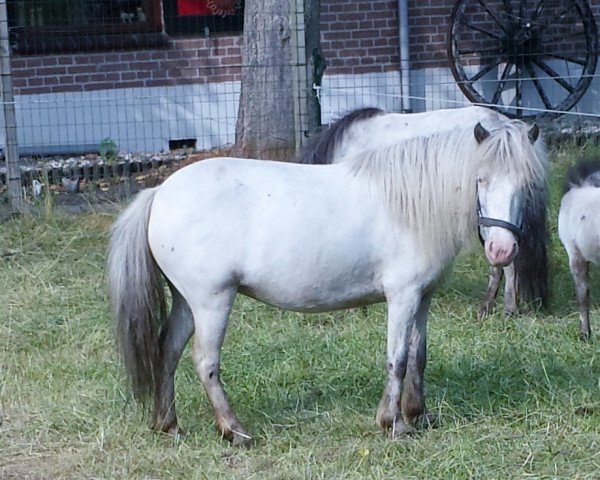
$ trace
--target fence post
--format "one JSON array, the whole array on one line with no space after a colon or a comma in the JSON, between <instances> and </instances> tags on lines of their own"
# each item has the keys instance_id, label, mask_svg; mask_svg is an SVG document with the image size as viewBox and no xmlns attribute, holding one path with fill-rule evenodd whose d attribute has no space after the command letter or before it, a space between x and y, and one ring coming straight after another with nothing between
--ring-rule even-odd
<instances>
[{"instance_id":1,"label":"fence post","mask_svg":"<svg viewBox=\"0 0 600 480\"><path fill-rule=\"evenodd\" d=\"M296 153L300 150L304 142L305 134L308 130L307 113L307 73L306 50L306 40L304 10L304 0L290 0L291 44L290 42L293 79L293 94L295 145Z\"/></svg>"},{"instance_id":2,"label":"fence post","mask_svg":"<svg viewBox=\"0 0 600 480\"><path fill-rule=\"evenodd\" d=\"M326 66L326 61L322 51L320 37L321 33L320 26L320 20L321 0L304 0L304 12L306 47L305 47L307 67L307 87L308 91L307 96L307 116L308 136L318 133L321 129L322 123L320 101L320 90L324 73Z\"/></svg>"},{"instance_id":3,"label":"fence post","mask_svg":"<svg viewBox=\"0 0 600 480\"><path fill-rule=\"evenodd\" d=\"M5 140L4 151L7 170L7 184L10 204L16 210L22 210L24 206L17 140L17 131L10 57L10 50L9 33L6 0L0 0L0 96L3 106L2 113L4 116L4 128Z\"/></svg>"}]
</instances>

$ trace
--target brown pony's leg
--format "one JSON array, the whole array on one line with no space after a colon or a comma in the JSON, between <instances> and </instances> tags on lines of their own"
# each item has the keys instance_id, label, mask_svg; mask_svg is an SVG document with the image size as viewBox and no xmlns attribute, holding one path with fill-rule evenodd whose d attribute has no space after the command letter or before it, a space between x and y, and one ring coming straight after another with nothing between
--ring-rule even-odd
<instances>
[{"instance_id":1,"label":"brown pony's leg","mask_svg":"<svg viewBox=\"0 0 600 480\"><path fill-rule=\"evenodd\" d=\"M516 271L513 263L504 268L505 278L504 301L504 312L505 316L511 316L517 313L517 305L518 299L517 282Z\"/></svg>"},{"instance_id":2,"label":"brown pony's leg","mask_svg":"<svg viewBox=\"0 0 600 480\"><path fill-rule=\"evenodd\" d=\"M252 439L242 426L231 407L219 378L220 370L220 353L225 334L229 314L235 295L235 291L226 290L218 293L213 288L206 289L210 294L199 301L200 308L193 308L196 330L193 357L198 374L213 408L217 429L223 437L232 442L233 445L249 445Z\"/></svg>"},{"instance_id":3,"label":"brown pony's leg","mask_svg":"<svg viewBox=\"0 0 600 480\"><path fill-rule=\"evenodd\" d=\"M477 319L481 320L493 310L494 304L499 288L503 275L503 269L500 267L490 267L489 274L489 279L485 298L478 312Z\"/></svg>"},{"instance_id":4,"label":"brown pony's leg","mask_svg":"<svg viewBox=\"0 0 600 480\"><path fill-rule=\"evenodd\" d=\"M591 329L589 319L589 308L590 304L588 278L589 268L589 264L577 250L569 259L569 264L575 286L576 296L580 317L580 334L583 339L588 339L591 335Z\"/></svg>"},{"instance_id":5,"label":"brown pony's leg","mask_svg":"<svg viewBox=\"0 0 600 480\"><path fill-rule=\"evenodd\" d=\"M404 419L409 424L414 424L421 419L423 425L429 425L436 422L434 417L426 412L424 393L424 372L426 365L427 346L426 341L426 330L427 318L431 295L428 295L422 299L420 308L415 317L410 340L407 368L404 379L401 400L401 407Z\"/></svg>"},{"instance_id":6,"label":"brown pony's leg","mask_svg":"<svg viewBox=\"0 0 600 480\"><path fill-rule=\"evenodd\" d=\"M184 349L194 332L194 326L192 313L186 301L175 288L171 285L172 297L172 307L160 337L160 375L156 380L154 399L154 407L152 428L157 431L165 432L173 435L178 433L178 429L175 405L174 374Z\"/></svg>"}]
</instances>

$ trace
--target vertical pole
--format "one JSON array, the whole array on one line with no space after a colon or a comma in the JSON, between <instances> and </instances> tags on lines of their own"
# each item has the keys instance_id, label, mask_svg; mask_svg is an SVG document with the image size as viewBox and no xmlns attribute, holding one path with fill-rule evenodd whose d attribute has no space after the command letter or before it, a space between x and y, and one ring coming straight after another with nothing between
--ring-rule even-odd
<instances>
[{"instance_id":1,"label":"vertical pole","mask_svg":"<svg viewBox=\"0 0 600 480\"><path fill-rule=\"evenodd\" d=\"M410 64L409 41L408 6L407 0L398 0L398 7L399 35L399 53L400 61L401 83L401 112L406 113L412 113L410 87L411 78L410 80L411 70Z\"/></svg>"},{"instance_id":2,"label":"vertical pole","mask_svg":"<svg viewBox=\"0 0 600 480\"><path fill-rule=\"evenodd\" d=\"M2 113L4 116L4 128L5 140L4 151L7 170L7 180L9 199L11 206L16 210L22 210L24 205L23 199L21 177L17 141L17 132L11 68L10 59L10 52L9 33L6 0L0 0L0 96L3 108Z\"/></svg>"},{"instance_id":3,"label":"vertical pole","mask_svg":"<svg viewBox=\"0 0 600 480\"><path fill-rule=\"evenodd\" d=\"M308 91L307 100L307 118L308 136L318 133L321 129L322 123L320 101L320 90L322 83L322 79L326 66L326 62L321 47L320 36L321 32L320 25L320 18L321 0L304 0L306 42L307 78L308 82L307 87Z\"/></svg>"},{"instance_id":4,"label":"vertical pole","mask_svg":"<svg viewBox=\"0 0 600 480\"><path fill-rule=\"evenodd\" d=\"M297 153L304 143L305 133L308 129L307 116L307 84L306 39L304 12L304 0L290 0L291 20L291 54L293 78L293 96L295 132L295 149Z\"/></svg>"}]
</instances>

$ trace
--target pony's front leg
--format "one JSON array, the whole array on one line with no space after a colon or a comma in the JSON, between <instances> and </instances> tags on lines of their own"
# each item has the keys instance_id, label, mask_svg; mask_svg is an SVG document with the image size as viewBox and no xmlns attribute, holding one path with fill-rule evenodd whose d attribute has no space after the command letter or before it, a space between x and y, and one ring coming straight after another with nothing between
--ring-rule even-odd
<instances>
[{"instance_id":1,"label":"pony's front leg","mask_svg":"<svg viewBox=\"0 0 600 480\"><path fill-rule=\"evenodd\" d=\"M401 413L400 406L404 379L407 368L410 340L416 313L419 308L421 300L421 292L411 291L393 297L388 299L387 357L387 377L385 389L377 411L376 420L380 427L385 430L391 430L392 438L408 433L411 429L405 422Z\"/></svg>"},{"instance_id":2,"label":"pony's front leg","mask_svg":"<svg viewBox=\"0 0 600 480\"><path fill-rule=\"evenodd\" d=\"M427 348L426 333L427 319L431 298L431 294L425 294L422 299L418 311L415 315L410 339L407 368L403 384L401 400L401 409L405 422L410 425L418 424L425 427L431 426L438 423L438 419L426 410L424 391L424 374L427 358Z\"/></svg>"},{"instance_id":3,"label":"pony's front leg","mask_svg":"<svg viewBox=\"0 0 600 480\"><path fill-rule=\"evenodd\" d=\"M194 325L192 313L186 301L174 287L170 285L172 293L172 308L161 334L160 343L160 372L156 380L154 396L154 407L152 429L175 435L179 432L175 404L174 377L176 369L184 349L194 332Z\"/></svg>"},{"instance_id":4,"label":"pony's front leg","mask_svg":"<svg viewBox=\"0 0 600 480\"><path fill-rule=\"evenodd\" d=\"M235 294L235 290L227 290L218 294L214 293L216 289L208 288L211 295L199 300L199 308L192 307L196 329L193 355L194 361L198 374L213 408L217 429L224 438L231 441L233 445L249 445L252 439L242 426L232 409L220 381L220 355L229 315Z\"/></svg>"}]
</instances>

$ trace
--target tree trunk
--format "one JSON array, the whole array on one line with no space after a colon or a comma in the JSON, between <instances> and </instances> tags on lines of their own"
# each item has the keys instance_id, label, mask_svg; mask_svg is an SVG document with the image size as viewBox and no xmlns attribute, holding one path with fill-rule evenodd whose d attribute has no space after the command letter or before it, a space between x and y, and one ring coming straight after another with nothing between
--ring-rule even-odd
<instances>
[{"instance_id":1,"label":"tree trunk","mask_svg":"<svg viewBox=\"0 0 600 480\"><path fill-rule=\"evenodd\" d=\"M293 94L293 83L290 44L290 0L246 0L244 10L244 34L242 52L241 92L237 123L235 152L237 156L263 159L286 160L292 157L295 151L295 129Z\"/></svg>"}]
</instances>

